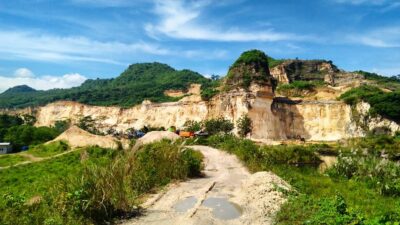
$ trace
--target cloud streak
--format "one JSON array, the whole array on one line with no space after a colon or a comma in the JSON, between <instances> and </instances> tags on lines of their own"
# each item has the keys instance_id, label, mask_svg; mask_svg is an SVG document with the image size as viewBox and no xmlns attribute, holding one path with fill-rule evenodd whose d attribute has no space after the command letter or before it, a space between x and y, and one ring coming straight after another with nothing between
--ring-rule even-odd
<instances>
[{"instance_id":1,"label":"cloud streak","mask_svg":"<svg viewBox=\"0 0 400 225\"><path fill-rule=\"evenodd\" d=\"M10 31L0 31L0 57L4 59L14 58L15 59L26 59L44 61L60 62L65 61L77 61L98 62L112 64L126 64L115 60L123 55L138 55L142 54L163 55L170 54L170 50L161 47L157 45L139 41L135 43L128 44L120 42L101 42L84 37L70 36L66 37L42 34L42 35L32 32Z\"/></svg>"},{"instance_id":2,"label":"cloud streak","mask_svg":"<svg viewBox=\"0 0 400 225\"><path fill-rule=\"evenodd\" d=\"M79 73L71 73L60 76L49 75L39 76L38 77L34 76L33 72L26 68L19 68L14 72L14 76L0 76L0 93L12 87L19 85L28 85L38 90L47 90L57 88L68 88L78 86L82 84L87 78Z\"/></svg>"},{"instance_id":3,"label":"cloud streak","mask_svg":"<svg viewBox=\"0 0 400 225\"><path fill-rule=\"evenodd\" d=\"M352 43L356 43L372 47L383 48L396 48L400 47L400 26L394 26L392 27L388 27L376 29L364 33L358 34L352 34L347 36L348 41Z\"/></svg>"},{"instance_id":4,"label":"cloud streak","mask_svg":"<svg viewBox=\"0 0 400 225\"><path fill-rule=\"evenodd\" d=\"M200 23L199 18L201 16L202 10L211 2L192 2L188 3L183 1L164 0L166 1L156 1L154 12L161 20L157 23L150 23L146 24L145 29L148 35L152 37L158 38L160 34L173 38L180 39L205 40L211 41L232 42L248 42L253 41L268 42L290 40L306 40L311 38L311 37L287 33L277 32L272 29L261 31L246 31L232 28L224 29L213 27Z\"/></svg>"}]
</instances>

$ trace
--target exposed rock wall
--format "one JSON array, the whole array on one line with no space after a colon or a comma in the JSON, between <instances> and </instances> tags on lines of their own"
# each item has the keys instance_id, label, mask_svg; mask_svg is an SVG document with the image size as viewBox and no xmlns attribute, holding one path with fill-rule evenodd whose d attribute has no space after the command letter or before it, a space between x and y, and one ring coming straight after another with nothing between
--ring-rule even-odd
<instances>
[{"instance_id":1,"label":"exposed rock wall","mask_svg":"<svg viewBox=\"0 0 400 225\"><path fill-rule=\"evenodd\" d=\"M389 127L393 132L400 129L399 125L392 121L377 117L371 118L368 113L369 107L368 103L361 103L354 108L342 102L329 100L323 101L310 101L294 102L289 100L283 101L273 97L273 95L268 88L249 91L237 90L218 95L208 102L191 97L185 98L178 102L168 103L153 103L146 101L140 105L130 108L91 106L73 102L62 101L49 104L36 110L37 126L51 126L58 120L70 119L73 123L77 123L82 116L91 116L97 121L100 130L105 131L112 128L118 131L123 131L133 127L138 129L144 126L163 127L167 128L171 126L182 127L185 122L189 120L199 121L211 118L223 117L235 122L242 114L247 114L253 120L253 131L250 138L269 140L299 139L329 141L352 137L364 136L368 131L378 127Z\"/></svg>"}]
</instances>

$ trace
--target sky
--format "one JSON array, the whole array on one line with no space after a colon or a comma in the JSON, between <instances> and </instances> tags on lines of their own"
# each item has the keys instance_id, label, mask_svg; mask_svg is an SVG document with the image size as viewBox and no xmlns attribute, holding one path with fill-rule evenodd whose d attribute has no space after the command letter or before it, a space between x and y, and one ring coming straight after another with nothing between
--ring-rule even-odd
<instances>
[{"instance_id":1,"label":"sky","mask_svg":"<svg viewBox=\"0 0 400 225\"><path fill-rule=\"evenodd\" d=\"M206 76L213 74L225 75L229 67L242 52L251 49L260 49L270 56L276 58L322 59L331 60L340 68L349 71L360 69L389 76L400 74L400 0L217 0L42 0L0 0L0 92L16 85L27 84L37 89L66 88L79 85L87 79L106 78L116 77L131 64L141 62L160 62L168 64L177 69L190 69Z\"/></svg>"}]
</instances>

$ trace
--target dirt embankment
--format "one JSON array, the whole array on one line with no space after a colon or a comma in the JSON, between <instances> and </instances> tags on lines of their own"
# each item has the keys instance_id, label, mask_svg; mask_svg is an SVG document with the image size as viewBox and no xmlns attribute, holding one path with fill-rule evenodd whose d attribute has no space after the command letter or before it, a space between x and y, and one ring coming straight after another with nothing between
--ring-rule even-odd
<instances>
[{"instance_id":1,"label":"dirt embankment","mask_svg":"<svg viewBox=\"0 0 400 225\"><path fill-rule=\"evenodd\" d=\"M76 126L72 126L56 138L48 143L54 142L63 140L68 142L68 143L72 148L90 146L94 146L96 145L105 148L111 148L115 149L118 148L118 140L116 138L109 136L101 136L92 134L84 130L83 130ZM120 141L123 146L124 148L128 147L129 143L125 140L121 140L123 141Z\"/></svg>"},{"instance_id":2,"label":"dirt embankment","mask_svg":"<svg viewBox=\"0 0 400 225\"><path fill-rule=\"evenodd\" d=\"M210 147L202 146L192 146L190 147L203 153L205 164L204 177L170 185L164 192L155 195L148 199L142 206L146 209L144 215L124 223L126 225L135 225L139 224L154 225L174 224L185 225L195 224L200 225L219 225L228 224L237 225L241 224L258 225L271 224L274 215L286 200L284 192L289 191L289 185L277 176L268 172L260 172L252 175L247 170L239 161L236 157L225 152Z\"/></svg>"}]
</instances>

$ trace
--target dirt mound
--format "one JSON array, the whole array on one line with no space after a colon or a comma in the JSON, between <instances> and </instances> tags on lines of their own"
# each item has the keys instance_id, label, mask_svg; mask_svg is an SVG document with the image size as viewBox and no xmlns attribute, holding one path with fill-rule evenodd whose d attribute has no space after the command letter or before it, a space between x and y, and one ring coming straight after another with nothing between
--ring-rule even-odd
<instances>
[{"instance_id":1,"label":"dirt mound","mask_svg":"<svg viewBox=\"0 0 400 225\"><path fill-rule=\"evenodd\" d=\"M97 145L104 148L114 148L114 149L118 148L117 139L114 138L109 136L101 136L92 134L84 130L83 130L76 126L72 126L56 138L48 143L52 143L51 142L63 140L68 142L71 147L76 148L74 147L79 147L92 146Z\"/></svg>"},{"instance_id":2,"label":"dirt mound","mask_svg":"<svg viewBox=\"0 0 400 225\"><path fill-rule=\"evenodd\" d=\"M247 206L243 209L248 212L249 215L252 215L252 224L272 224L272 219L275 214L279 211L280 207L286 200L286 195L290 190L290 185L276 175L270 172L258 172L252 175L251 175L249 179L244 182L242 187L241 196L238 197L237 201L242 203L242 205Z\"/></svg>"},{"instance_id":3,"label":"dirt mound","mask_svg":"<svg viewBox=\"0 0 400 225\"><path fill-rule=\"evenodd\" d=\"M180 136L172 132L168 131L152 131L146 134L136 142L134 149L136 149L141 146L145 144L153 143L154 142L161 141L162 139L175 140L179 139L180 137Z\"/></svg>"}]
</instances>

